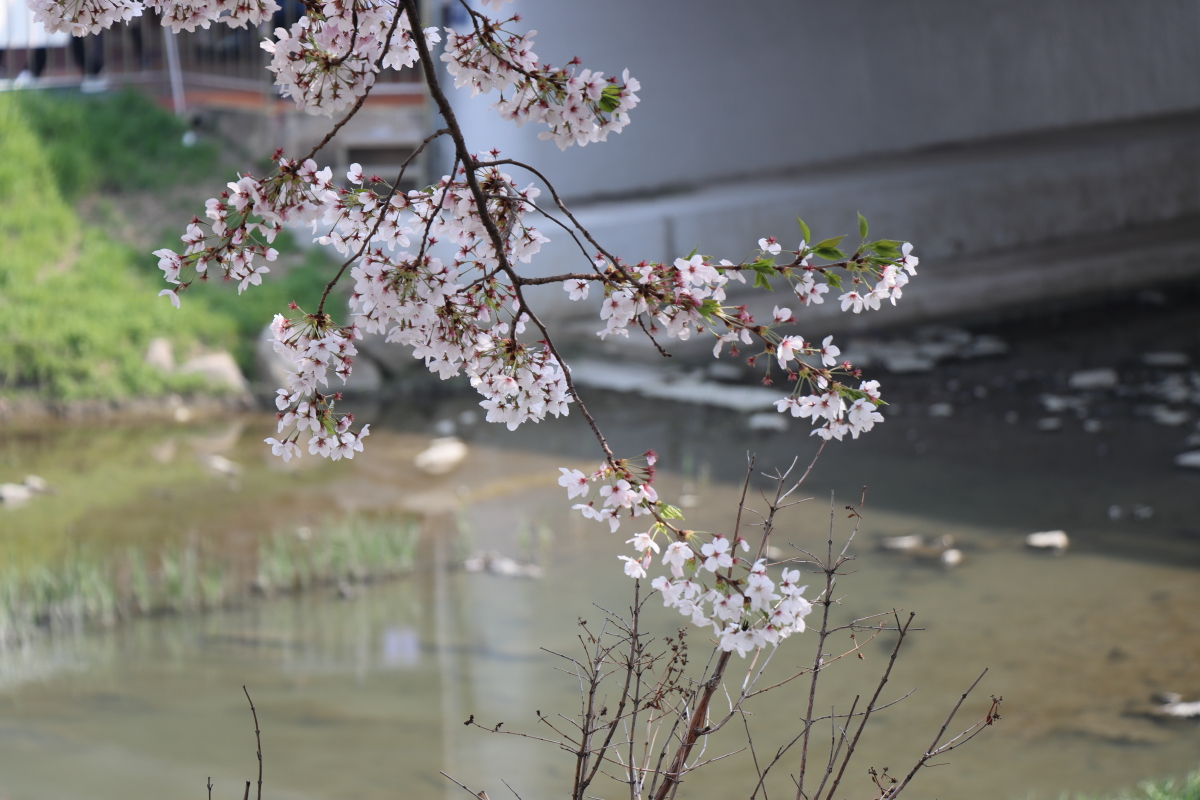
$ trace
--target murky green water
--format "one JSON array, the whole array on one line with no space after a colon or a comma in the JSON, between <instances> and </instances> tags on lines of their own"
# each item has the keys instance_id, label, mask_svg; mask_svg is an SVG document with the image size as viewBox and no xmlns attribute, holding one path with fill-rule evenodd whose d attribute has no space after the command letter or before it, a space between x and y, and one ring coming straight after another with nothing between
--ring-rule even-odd
<instances>
[{"instance_id":1,"label":"murky green water","mask_svg":"<svg viewBox=\"0 0 1200 800\"><path fill-rule=\"evenodd\" d=\"M592 600L620 607L630 587L615 559L624 538L571 516L554 480L558 466L592 462L594 449L576 418L507 435L484 426L459 426L472 448L466 463L445 478L426 477L410 466L437 422L473 407L472 399L450 397L422 406L365 410L378 419L367 453L350 462L282 468L259 448L271 421L253 416L233 424L175 428L7 432L0 440L5 481L36 472L57 492L0 512L0 551L10 564L29 568L81 549L93 553L189 541L237 560L253 558L256 539L274 530L294 530L348 512L421 516L418 567L410 577L341 593L329 586L297 597L249 600L228 611L138 619L114 628L43 637L0 656L0 798L202 797L212 775L215 797L237 798L254 771L253 726L240 687L249 685L262 723L267 798L454 797L460 790L437 775L442 769L499 799L505 778L525 799L562 795L572 764L552 747L463 727L466 716L532 731L535 710L571 712L578 699L544 648L569 649L578 617L596 618ZM871 485L856 573L843 581L843 619L897 607L916 611L923 626L884 694L893 697L917 688L910 700L881 716L844 785L847 796L868 793L866 766L905 768L928 742L955 698L985 666L991 670L963 721L979 714L991 692L1006 698L1000 725L922 776L913 797L1051 798L1061 791L1106 791L1155 775L1180 773L1200 761L1200 731L1194 722L1163 723L1145 715L1156 691L1200 698L1200 548L1186 533L1198 517L1195 477L1154 468L1111 470L1087 451L974 424L986 460L962 443L961 417L922 437L931 445L916 459L905 419L890 420L879 436L836 448L821 460L810 486L816 499L790 513L782 539L811 549L827 528L829 489L848 499ZM692 496L689 521L697 529L729 526L747 440L766 466L813 447L804 437L748 433L738 415L713 409L660 407L614 394L597 400L624 452L655 446L664 453L666 497ZM875 550L879 537L952 534L968 559L954 571ZM882 644L830 674L821 703L840 705L871 687L887 656ZM800 692L781 691L753 710L756 747L773 749L802 712ZM473 548L541 562L544 580L518 580L445 568ZM695 797L742 796L753 768L745 752L698 775L684 790ZM1060 558L1022 549L1023 533L1058 526L1070 531L1074 547ZM1103 512L1116 497L1155 505L1151 520L1111 522ZM773 666L779 671L811 659L809 640L790 639ZM212 454L241 466L237 476L212 469ZM667 631L677 621L654 604L653 624ZM711 748L742 746L736 731ZM599 797L620 792L597 783Z\"/></svg>"}]
</instances>

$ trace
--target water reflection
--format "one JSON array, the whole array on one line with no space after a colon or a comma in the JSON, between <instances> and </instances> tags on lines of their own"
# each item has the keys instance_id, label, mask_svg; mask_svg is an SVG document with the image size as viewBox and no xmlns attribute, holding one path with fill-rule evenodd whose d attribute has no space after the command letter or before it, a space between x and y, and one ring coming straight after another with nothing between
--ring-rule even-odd
<instances>
[{"instance_id":1,"label":"water reflection","mask_svg":"<svg viewBox=\"0 0 1200 800\"><path fill-rule=\"evenodd\" d=\"M438 770L499 792L502 776L527 798L563 791L572 764L553 748L464 728L466 716L532 731L535 710L571 712L579 701L544 650L571 648L578 617L596 619L592 601L620 608L630 587L616 565L619 540L570 514L554 481L559 466L591 463L595 451L578 419L523 429L514 436L471 421L472 398L450 395L422 406L381 409L369 452L350 463L280 469L258 447L271 421L250 416L234 427L49 432L3 438L7 464L46 477L58 494L0 514L0 540L11 563L35 564L82 546L113 549L192 541L249 558L269 532L317 524L331 513L418 514L423 518L414 571L410 576L345 592L330 584L295 597L248 601L228 610L138 619L118 627L43 637L0 657L0 794L18 798L199 794L211 774L219 797L236 796L254 771L253 730L240 686L250 686L262 720L269 797L455 796ZM1188 475L1147 469L1108 476L1077 451L1046 453L1037 439L1012 436L984 462L949 419L926 457L915 460L902 415L871 437L828 452L812 481L813 501L793 511L778 546L819 544L828 523L828 490L855 498L863 482L872 486L857 564L837 613L856 616L896 606L915 610L925 628L889 685L919 691L866 738L860 768L908 763L937 727L954 697L984 665L992 669L983 691L1005 695L1004 722L981 741L925 775L917 791L935 796L1051 797L1060 790L1099 791L1192 766L1200 741L1194 722L1164 723L1147 715L1156 691L1198 692L1200 584L1194 544L1179 535L1196 513ZM654 404L621 395L598 395L596 402L624 452L660 445L667 468L661 491L670 499L688 495L690 524L707 530L729 526L747 436L771 466L812 445L802 436L756 435L732 412ZM955 571L874 549L882 536L953 536L966 561ZM438 478L413 470L412 461L449 419L471 450L457 471ZM885 655L883 645L831 676L820 702L844 704L872 683ZM475 550L540 564L544 579L524 580L454 568ZM700 798L739 793L753 767L744 753L685 790ZM764 737L794 729L799 699L783 695L755 710ZM1070 530L1073 548L1060 559L1022 548L1024 533L1056 527ZM1153 519L1112 521L1105 512L1115 494L1156 508ZM809 657L803 638L776 665L780 671ZM204 455L219 455L240 468L236 476L211 468ZM655 607L654 622L664 633L679 623ZM956 418L1002 440L1005 430ZM865 791L865 773L849 777L848 790Z\"/></svg>"}]
</instances>

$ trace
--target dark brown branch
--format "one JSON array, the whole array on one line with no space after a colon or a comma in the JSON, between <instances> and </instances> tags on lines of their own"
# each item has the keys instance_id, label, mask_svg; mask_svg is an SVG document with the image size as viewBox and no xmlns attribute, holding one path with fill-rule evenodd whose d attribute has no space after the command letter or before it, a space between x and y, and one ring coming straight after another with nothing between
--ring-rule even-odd
<instances>
[{"instance_id":1,"label":"dark brown branch","mask_svg":"<svg viewBox=\"0 0 1200 800\"><path fill-rule=\"evenodd\" d=\"M245 685L244 684L243 689L250 706L255 726L255 731L257 747L258 773L257 795L258 800L261 800L262 795L263 775L263 761L261 743L261 734L257 717L256 709ZM247 782L247 796L249 791L249 782Z\"/></svg>"},{"instance_id":2,"label":"dark brown branch","mask_svg":"<svg viewBox=\"0 0 1200 800\"><path fill-rule=\"evenodd\" d=\"M975 680L959 698L942 725L929 748L925 751L902 781L887 794L887 799L891 800L900 794L916 774L932 757L947 750L938 748L938 744L963 703L987 673L989 669L985 668ZM996 717L994 713L998 705L998 701L994 699L992 705L984 719L969 728L968 731L978 727L981 731L983 726L991 724Z\"/></svg>"},{"instance_id":3,"label":"dark brown branch","mask_svg":"<svg viewBox=\"0 0 1200 800\"><path fill-rule=\"evenodd\" d=\"M518 276L506 257L503 237L487 206L487 201L475 173L480 163L469 151L452 106L442 90L432 67L434 63L424 36L417 35L412 38L417 48L431 96L445 121L459 158L466 167L465 176L482 222L492 244L494 253L501 269L512 282L521 313L526 313L542 334L545 346L560 364L564 364L544 324L528 307L520 290ZM563 369L564 382L600 445L610 466L617 469L618 462L597 424L584 403L568 370ZM416 0L399 0L405 7L414 30L420 30L420 17Z\"/></svg>"},{"instance_id":4,"label":"dark brown branch","mask_svg":"<svg viewBox=\"0 0 1200 800\"><path fill-rule=\"evenodd\" d=\"M899 634L884 672L867 707L866 711L852 740L849 745L837 775L830 787L826 800L832 800L838 786L841 781L847 766L853 755L860 737L869 720L871 715L876 709L875 705L880 694L887 682L901 647L916 613L910 612L908 619L902 626L897 615L896 620ZM822 788L825 783L824 779L814 796L819 800Z\"/></svg>"},{"instance_id":5,"label":"dark brown branch","mask_svg":"<svg viewBox=\"0 0 1200 800\"><path fill-rule=\"evenodd\" d=\"M421 144L402 164L395 183L390 187L389 191L381 202L381 209L378 217L369 234L365 237L362 245L357 252L343 263L333 278L326 286L323 292L316 313L317 317L322 315L325 301L350 264L362 257L366 251L388 213L390 201L398 189L406 171L413 160L434 140L447 133L447 129L443 128L426 137Z\"/></svg>"}]
</instances>

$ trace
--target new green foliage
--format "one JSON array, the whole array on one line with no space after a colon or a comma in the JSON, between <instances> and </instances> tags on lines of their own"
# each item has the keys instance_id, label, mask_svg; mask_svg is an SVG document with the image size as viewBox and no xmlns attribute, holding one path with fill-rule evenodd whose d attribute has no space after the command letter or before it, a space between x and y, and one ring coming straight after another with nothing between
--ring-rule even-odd
<instances>
[{"instance_id":1,"label":"new green foliage","mask_svg":"<svg viewBox=\"0 0 1200 800\"><path fill-rule=\"evenodd\" d=\"M85 225L60 194L46 150L22 113L23 102L10 93L0 94L0 388L7 393L24 390L59 399L108 398L200 389L197 378L163 374L142 361L150 339L166 335L182 346L199 340L220 345L231 340L234 328L227 320L197 310L180 314L155 294L154 287L133 268L136 254L95 227Z\"/></svg>"},{"instance_id":2,"label":"new green foliage","mask_svg":"<svg viewBox=\"0 0 1200 800\"><path fill-rule=\"evenodd\" d=\"M130 88L113 94L83 95L72 93L21 92L11 95L24 119L41 144L44 160L63 196L70 200L95 191L126 191L138 189L163 189L181 181L211 175L216 165L217 148L212 144L200 140L188 147L182 140L188 125L156 104L148 97Z\"/></svg>"}]
</instances>

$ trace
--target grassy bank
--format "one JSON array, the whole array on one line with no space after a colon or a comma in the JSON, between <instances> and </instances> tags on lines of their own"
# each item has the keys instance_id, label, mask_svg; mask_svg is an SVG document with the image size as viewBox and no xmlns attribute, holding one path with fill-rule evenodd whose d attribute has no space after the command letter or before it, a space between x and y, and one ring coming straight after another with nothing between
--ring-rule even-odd
<instances>
[{"instance_id":1,"label":"grassy bank","mask_svg":"<svg viewBox=\"0 0 1200 800\"><path fill-rule=\"evenodd\" d=\"M208 349L231 349L245 372L252 368L254 335L290 301L315 299L330 264L320 251L301 252L289 241L280 242L283 257L265 283L239 298L233 285L196 286L180 311L156 295L164 285L146 246L123 240L122 230L140 227L141 239L178 248L178 234L189 216L203 212L203 197L219 191L223 169L233 178L234 169L219 167L217 147L201 142L189 147L182 143L186 125L142 95L130 91L104 95L0 93L0 393L64 400L131 397L208 391L201 378L163 373L143 363L150 339L166 336L180 355ZM182 185L198 187L167 235L143 228L163 225L162 220L138 219L130 197L167 194ZM125 224L105 224L83 218L74 204L97 200Z\"/></svg>"}]
</instances>

